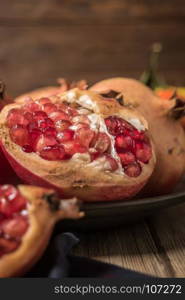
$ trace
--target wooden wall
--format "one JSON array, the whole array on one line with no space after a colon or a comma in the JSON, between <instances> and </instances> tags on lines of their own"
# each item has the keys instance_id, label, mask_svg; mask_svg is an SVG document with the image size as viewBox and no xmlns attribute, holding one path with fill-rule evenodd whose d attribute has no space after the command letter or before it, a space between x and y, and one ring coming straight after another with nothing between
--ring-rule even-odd
<instances>
[{"instance_id":1,"label":"wooden wall","mask_svg":"<svg viewBox=\"0 0 185 300\"><path fill-rule=\"evenodd\" d=\"M157 41L162 42L164 51L161 56L160 69L170 83L175 84L185 84L185 0L179 0L30 0L0 0L0 78L6 81L9 91L14 95L42 85L54 83L56 77L66 77L70 79L86 78L91 82L110 76L131 76L137 79L147 64L149 49L152 43Z\"/></svg>"}]
</instances>

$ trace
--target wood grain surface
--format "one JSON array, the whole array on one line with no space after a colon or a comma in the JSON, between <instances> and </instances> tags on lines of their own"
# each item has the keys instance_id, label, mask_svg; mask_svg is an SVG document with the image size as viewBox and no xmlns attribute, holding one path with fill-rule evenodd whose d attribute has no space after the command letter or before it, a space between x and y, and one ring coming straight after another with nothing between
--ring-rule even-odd
<instances>
[{"instance_id":1,"label":"wood grain surface","mask_svg":"<svg viewBox=\"0 0 185 300\"><path fill-rule=\"evenodd\" d=\"M0 78L5 81L9 91L14 96L34 88L55 83L55 79L59 77L66 77L70 79L78 79L85 78L91 83L104 78L114 76L125 76L138 78L147 65L149 49L154 42L160 42L164 45L160 61L160 70L170 84L185 85L185 0L179 0L130 0L95 0L91 1L83 0L26 0L6 1L0 0ZM163 277L168 276L176 277L185 276L185 204L175 208L171 208L138 224L105 232L90 233L84 237L79 245L75 250L76 254L91 257L150 274Z\"/></svg>"},{"instance_id":2,"label":"wood grain surface","mask_svg":"<svg viewBox=\"0 0 185 300\"><path fill-rule=\"evenodd\" d=\"M116 229L89 233L84 235L79 244L74 250L73 254L93 258L97 260L117 265L126 268L159 277L185 277L185 212L185 204L163 210L157 215L152 216L145 219L139 223L127 226L123 225L122 228Z\"/></svg>"},{"instance_id":3,"label":"wood grain surface","mask_svg":"<svg viewBox=\"0 0 185 300\"><path fill-rule=\"evenodd\" d=\"M82 0L78 1L74 0L38 0L28 0L6 1L0 0L0 78L4 79L11 94L15 95L45 84L53 84L56 78L64 76L70 79L86 78L91 83L103 78L114 76L126 76L138 78L148 64L148 53L152 43L157 41L162 42L164 51L161 56L160 69L169 83L185 85L185 62L184 58L185 48L185 5L183 0L156 1L150 0L124 0L98 0L90 1Z\"/></svg>"}]
</instances>

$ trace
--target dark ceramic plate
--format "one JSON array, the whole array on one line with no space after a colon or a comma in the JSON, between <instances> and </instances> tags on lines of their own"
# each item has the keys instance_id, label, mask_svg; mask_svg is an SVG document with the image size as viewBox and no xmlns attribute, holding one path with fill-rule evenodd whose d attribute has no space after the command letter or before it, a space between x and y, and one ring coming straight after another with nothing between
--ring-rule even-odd
<instances>
[{"instance_id":1,"label":"dark ceramic plate","mask_svg":"<svg viewBox=\"0 0 185 300\"><path fill-rule=\"evenodd\" d=\"M103 228L116 226L120 225L124 223L128 223L136 221L142 217L156 212L161 209L166 208L170 206L179 204L185 201L185 177L173 193L166 195L154 197L145 198L134 200L124 201L104 202L90 203L86 203L82 205L82 210L84 210L86 214L86 217L80 220L76 221L62 221L62 227L68 229L82 230L85 231L91 229Z\"/></svg>"}]
</instances>

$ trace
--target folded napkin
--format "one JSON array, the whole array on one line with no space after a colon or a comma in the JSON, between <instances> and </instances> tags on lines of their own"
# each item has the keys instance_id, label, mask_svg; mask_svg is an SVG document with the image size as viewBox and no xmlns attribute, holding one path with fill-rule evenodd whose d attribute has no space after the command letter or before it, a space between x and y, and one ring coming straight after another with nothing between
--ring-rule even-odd
<instances>
[{"instance_id":1,"label":"folded napkin","mask_svg":"<svg viewBox=\"0 0 185 300\"><path fill-rule=\"evenodd\" d=\"M25 277L47 277L54 278L79 277L91 277L110 278L116 277L137 278L145 278L149 277L149 276L110 264L97 261L93 259L72 255L70 253L72 248L79 242L79 238L72 233L67 232L58 235L53 238L50 243L46 251L40 261L32 269Z\"/></svg>"}]
</instances>

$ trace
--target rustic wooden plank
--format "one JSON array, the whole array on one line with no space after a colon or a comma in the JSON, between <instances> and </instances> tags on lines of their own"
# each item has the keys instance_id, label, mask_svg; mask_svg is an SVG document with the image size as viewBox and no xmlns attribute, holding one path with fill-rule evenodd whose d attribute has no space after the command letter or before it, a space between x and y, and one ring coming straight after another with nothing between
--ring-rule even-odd
<instances>
[{"instance_id":1,"label":"rustic wooden plank","mask_svg":"<svg viewBox=\"0 0 185 300\"><path fill-rule=\"evenodd\" d=\"M159 214L155 216L148 221L149 228L156 245L158 251L161 255L166 261L167 267L172 270L174 277L185 277L185 259L184 261L185 253L185 217L184 219L185 213L185 203L176 207L170 208Z\"/></svg>"},{"instance_id":2,"label":"rustic wooden plank","mask_svg":"<svg viewBox=\"0 0 185 300\"><path fill-rule=\"evenodd\" d=\"M184 277L185 271L185 263L184 259L185 255L185 222L184 218L185 210L185 204L184 204L164 210L153 217L148 217L146 223L142 222L128 227L122 227L121 229L109 230L103 231L85 234L79 245L74 249L73 254L93 258L100 261L111 263L122 267L160 277Z\"/></svg>"},{"instance_id":3,"label":"rustic wooden plank","mask_svg":"<svg viewBox=\"0 0 185 300\"><path fill-rule=\"evenodd\" d=\"M12 93L17 94L38 86L52 83L58 76L64 76L73 79L85 77L91 81L95 81L105 77L122 75L138 77L147 64L148 58L147 59L148 50L154 41L162 41L164 45L164 53L161 58L161 69L173 83L185 84L185 78L183 75L185 71L185 62L184 58L185 48L185 42L184 37L185 25L179 31L179 26L175 24L170 26L164 25L151 25L147 27L141 25L136 27L130 26L108 26L102 27L97 25L91 26L79 26L47 27L47 30L43 30L43 27L33 28L0 28L0 77L6 81ZM170 34L176 31L175 35Z\"/></svg>"},{"instance_id":4,"label":"rustic wooden plank","mask_svg":"<svg viewBox=\"0 0 185 300\"><path fill-rule=\"evenodd\" d=\"M28 1L23 0L15 1L7 0L5 1L1 1L0 14L0 20L1 24L14 23L18 22L20 24L34 24L35 22L39 24L55 23L66 24L92 24L96 23L105 24L119 24L143 22L147 21L152 22L169 22L173 21L178 22L183 22L185 15L185 7L184 0L170 0L166 1L156 0L131 0L100 0L87 1L85 0L54 0L36 0Z\"/></svg>"},{"instance_id":5,"label":"rustic wooden plank","mask_svg":"<svg viewBox=\"0 0 185 300\"><path fill-rule=\"evenodd\" d=\"M79 244L74 248L73 252L75 255L79 255L92 258L101 261L114 264L122 267L152 275L161 277L170 276L172 275L166 266L162 258L159 254L150 232L147 225L143 222L133 225L128 226L130 227L124 227L120 229L110 230L102 231L91 233L86 234L81 240Z\"/></svg>"}]
</instances>

